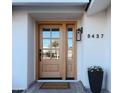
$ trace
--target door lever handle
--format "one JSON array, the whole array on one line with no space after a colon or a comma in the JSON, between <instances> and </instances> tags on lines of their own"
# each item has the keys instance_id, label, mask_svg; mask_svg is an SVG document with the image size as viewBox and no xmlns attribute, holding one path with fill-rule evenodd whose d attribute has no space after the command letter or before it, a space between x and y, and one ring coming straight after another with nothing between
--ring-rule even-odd
<instances>
[{"instance_id":1,"label":"door lever handle","mask_svg":"<svg viewBox=\"0 0 124 93\"><path fill-rule=\"evenodd\" d=\"M39 49L39 61L41 61L41 49Z\"/></svg>"}]
</instances>

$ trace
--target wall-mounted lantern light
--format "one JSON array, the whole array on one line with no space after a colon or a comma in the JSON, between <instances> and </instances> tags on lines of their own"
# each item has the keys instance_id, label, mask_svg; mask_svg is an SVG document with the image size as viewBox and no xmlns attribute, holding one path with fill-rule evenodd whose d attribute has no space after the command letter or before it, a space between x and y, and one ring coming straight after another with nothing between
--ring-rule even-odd
<instances>
[{"instance_id":1,"label":"wall-mounted lantern light","mask_svg":"<svg viewBox=\"0 0 124 93\"><path fill-rule=\"evenodd\" d=\"M76 39L77 41L81 41L81 35L83 32L83 27L81 27L77 29L76 32Z\"/></svg>"}]
</instances>

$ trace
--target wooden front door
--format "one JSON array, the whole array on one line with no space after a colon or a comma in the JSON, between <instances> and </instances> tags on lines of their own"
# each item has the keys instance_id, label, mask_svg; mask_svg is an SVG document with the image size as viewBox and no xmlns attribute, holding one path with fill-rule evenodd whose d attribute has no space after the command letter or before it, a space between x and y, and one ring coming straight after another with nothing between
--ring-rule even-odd
<instances>
[{"instance_id":1,"label":"wooden front door","mask_svg":"<svg viewBox=\"0 0 124 93\"><path fill-rule=\"evenodd\" d=\"M46 22L39 25L39 75L39 79L53 79L57 78L65 80L66 79L70 79L68 78L75 79L76 77L76 43L75 36L76 38L75 29L75 23L68 23L64 22L56 23L48 23Z\"/></svg>"}]
</instances>

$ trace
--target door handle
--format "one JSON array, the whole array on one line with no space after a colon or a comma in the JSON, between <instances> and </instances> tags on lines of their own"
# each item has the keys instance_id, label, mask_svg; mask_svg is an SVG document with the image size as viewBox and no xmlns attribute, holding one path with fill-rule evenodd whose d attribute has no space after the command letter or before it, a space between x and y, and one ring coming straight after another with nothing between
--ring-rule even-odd
<instances>
[{"instance_id":1,"label":"door handle","mask_svg":"<svg viewBox=\"0 0 124 93\"><path fill-rule=\"evenodd\" d=\"M41 49L39 49L39 61L41 61Z\"/></svg>"}]
</instances>

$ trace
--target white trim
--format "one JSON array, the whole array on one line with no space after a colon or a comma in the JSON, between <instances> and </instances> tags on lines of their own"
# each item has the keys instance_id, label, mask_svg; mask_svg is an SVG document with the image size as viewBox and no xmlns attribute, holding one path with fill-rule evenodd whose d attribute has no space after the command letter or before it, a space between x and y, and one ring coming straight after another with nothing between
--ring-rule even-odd
<instances>
[{"instance_id":1,"label":"white trim","mask_svg":"<svg viewBox=\"0 0 124 93\"><path fill-rule=\"evenodd\" d=\"M17 3L19 4L20 3L88 3L90 1L88 0L12 0L12 3L18 4Z\"/></svg>"}]
</instances>

